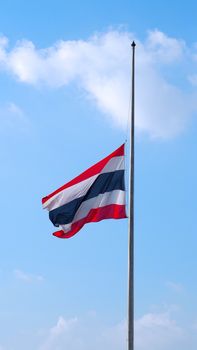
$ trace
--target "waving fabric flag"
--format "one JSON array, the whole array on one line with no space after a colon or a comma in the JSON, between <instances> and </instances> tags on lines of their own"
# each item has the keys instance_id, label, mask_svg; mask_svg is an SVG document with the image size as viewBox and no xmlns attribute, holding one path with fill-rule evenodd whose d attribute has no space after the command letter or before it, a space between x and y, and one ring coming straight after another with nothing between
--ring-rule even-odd
<instances>
[{"instance_id":1,"label":"waving fabric flag","mask_svg":"<svg viewBox=\"0 0 197 350\"><path fill-rule=\"evenodd\" d=\"M43 208L49 210L49 217L55 227L60 227L61 230L55 232L52 234L60 238L69 238L76 234L86 223L99 221L112 218L117 219L126 218L125 203L124 165L124 144L108 156L88 169L84 172L52 193L42 199Z\"/></svg>"}]
</instances>

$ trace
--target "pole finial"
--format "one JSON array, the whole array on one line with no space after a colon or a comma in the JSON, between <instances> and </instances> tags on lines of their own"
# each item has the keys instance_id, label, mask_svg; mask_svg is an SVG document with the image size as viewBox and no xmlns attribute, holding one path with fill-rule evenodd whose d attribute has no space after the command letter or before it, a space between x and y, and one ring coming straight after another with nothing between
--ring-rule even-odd
<instances>
[{"instance_id":1,"label":"pole finial","mask_svg":"<svg viewBox=\"0 0 197 350\"><path fill-rule=\"evenodd\" d=\"M131 45L133 48L137 45L136 44L134 40Z\"/></svg>"}]
</instances>

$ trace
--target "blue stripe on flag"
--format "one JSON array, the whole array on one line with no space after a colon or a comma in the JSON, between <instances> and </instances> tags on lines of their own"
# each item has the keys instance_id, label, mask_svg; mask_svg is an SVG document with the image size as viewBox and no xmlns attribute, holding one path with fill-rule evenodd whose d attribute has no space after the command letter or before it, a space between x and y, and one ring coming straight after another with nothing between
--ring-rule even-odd
<instances>
[{"instance_id":1,"label":"blue stripe on flag","mask_svg":"<svg viewBox=\"0 0 197 350\"><path fill-rule=\"evenodd\" d=\"M49 212L49 217L52 222L55 226L64 225L72 222L76 212L80 206L82 202L92 198L96 197L100 194L104 194L105 192L109 192L115 190L120 190L125 191L124 174L124 170L116 170L118 171L108 173L100 174L95 181L88 191L85 196L80 197L72 201Z\"/></svg>"}]
</instances>

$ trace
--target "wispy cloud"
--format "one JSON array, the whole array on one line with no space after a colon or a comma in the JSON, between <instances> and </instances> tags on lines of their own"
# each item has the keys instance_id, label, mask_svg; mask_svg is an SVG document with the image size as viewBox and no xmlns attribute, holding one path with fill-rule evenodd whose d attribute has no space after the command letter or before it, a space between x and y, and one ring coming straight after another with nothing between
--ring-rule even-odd
<instances>
[{"instance_id":1,"label":"wispy cloud","mask_svg":"<svg viewBox=\"0 0 197 350\"><path fill-rule=\"evenodd\" d=\"M39 275L38 275L27 273L19 269L15 269L14 271L14 275L16 279L21 280L27 283L40 282L42 282L44 280L43 276Z\"/></svg>"},{"instance_id":2,"label":"wispy cloud","mask_svg":"<svg viewBox=\"0 0 197 350\"><path fill-rule=\"evenodd\" d=\"M122 350L126 348L127 330L126 320L109 327L99 324L92 319L88 319L75 318L66 320L65 318L61 316L54 327L49 330L45 340L38 350L62 350L67 347L70 350L92 350L90 349L99 350L108 350L106 349ZM189 343L193 349L191 342L189 342L189 335L188 331L179 326L176 321L172 318L171 311L167 311L162 313L149 313L144 315L135 321L135 350L147 350L151 349L156 350L176 350L174 349L184 350Z\"/></svg>"},{"instance_id":3,"label":"wispy cloud","mask_svg":"<svg viewBox=\"0 0 197 350\"><path fill-rule=\"evenodd\" d=\"M97 314L87 313L86 315L68 318L63 315L59 316L52 325L38 330L29 332L25 331L16 338L13 349L27 348L39 350L62 350L66 349L73 350L106 350L110 349L117 350L124 350L127 346L127 324L126 320L121 321L110 325L108 320L99 318ZM174 311L174 307L170 307L164 311L150 312L145 314L135 320L135 350L186 350L184 349L196 350L197 338L196 324L187 323L185 319L182 325L179 319L179 311Z\"/></svg>"},{"instance_id":4,"label":"wispy cloud","mask_svg":"<svg viewBox=\"0 0 197 350\"><path fill-rule=\"evenodd\" d=\"M15 130L19 130L24 131L25 129L26 131L29 126L29 121L26 116L22 109L15 103L13 102L9 102L9 103L2 105L0 105L0 130L10 129Z\"/></svg>"},{"instance_id":5,"label":"wispy cloud","mask_svg":"<svg viewBox=\"0 0 197 350\"><path fill-rule=\"evenodd\" d=\"M130 69L131 53L130 44L134 37L132 33L120 31L108 31L108 32L94 35L87 40L81 40L59 41L52 46L44 49L37 49L33 43L27 40L19 41L13 49L9 50L7 38L2 37L0 41L0 68L13 74L19 81L36 86L41 85L46 85L54 88L58 88L69 84L74 81L85 91L87 95L107 117L114 124L125 128L128 116L130 81ZM183 72L185 58L193 63L193 56L183 40L170 37L158 30L148 32L146 40L142 41L135 38L137 43L136 72L136 126L138 130L148 133L151 137L160 138L167 138L174 137L185 129L191 117L197 110L197 105L195 96L196 92L194 88L187 91L179 81L175 82L174 75L171 69L176 69L179 64L179 73L186 85L190 83ZM190 79L195 80L195 75L191 75Z\"/></svg>"},{"instance_id":6,"label":"wispy cloud","mask_svg":"<svg viewBox=\"0 0 197 350\"><path fill-rule=\"evenodd\" d=\"M136 342L136 350L146 350L150 349L165 350L180 349L183 343L187 340L186 333L183 328L177 325L176 321L172 319L172 318L169 312L162 313L150 313L146 314L140 318L135 322Z\"/></svg>"},{"instance_id":7,"label":"wispy cloud","mask_svg":"<svg viewBox=\"0 0 197 350\"><path fill-rule=\"evenodd\" d=\"M52 327L48 332L46 339L42 345L40 346L39 350L51 350L57 348L58 344L62 344L62 341L67 344L72 343L72 331L76 326L78 321L77 318L68 319L68 320L65 319L61 316L60 316L55 326Z\"/></svg>"},{"instance_id":8,"label":"wispy cloud","mask_svg":"<svg viewBox=\"0 0 197 350\"><path fill-rule=\"evenodd\" d=\"M103 350L111 348L115 350L123 350L126 344L126 340L125 335L126 325L124 321L119 324L109 328L105 328L100 325L96 322L91 317L88 319L85 318L83 319L76 318L66 319L60 316L58 320L56 325L49 330L43 343L39 348L39 350L52 350L57 349L62 350L66 348L70 350L98 350L102 349Z\"/></svg>"},{"instance_id":9,"label":"wispy cloud","mask_svg":"<svg viewBox=\"0 0 197 350\"><path fill-rule=\"evenodd\" d=\"M166 283L167 287L171 289L173 291L177 293L181 293L182 292L184 288L182 284L171 281L167 281Z\"/></svg>"}]
</instances>

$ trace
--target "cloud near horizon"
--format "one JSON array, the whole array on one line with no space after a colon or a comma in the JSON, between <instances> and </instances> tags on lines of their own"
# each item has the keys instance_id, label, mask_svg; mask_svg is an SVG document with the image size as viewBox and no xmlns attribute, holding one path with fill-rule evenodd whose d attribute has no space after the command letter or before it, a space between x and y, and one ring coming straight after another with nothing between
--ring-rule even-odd
<instances>
[{"instance_id":1,"label":"cloud near horizon","mask_svg":"<svg viewBox=\"0 0 197 350\"><path fill-rule=\"evenodd\" d=\"M130 88L131 52L130 44L135 36L131 33L115 30L93 35L87 40L77 40L59 41L52 46L44 49L37 49L31 41L25 40L18 41L14 48L9 49L7 37L0 37L0 69L11 74L21 82L36 86L59 88L66 86L73 82L86 93L87 98L91 99L110 122L115 126L126 128L129 112ZM184 76L183 69L186 59L195 65L195 59L183 40L169 37L157 29L147 33L147 38L143 41L136 39L136 127L139 132L147 133L152 138L168 139L180 134L188 125L193 114L197 112L196 93L195 86L190 83L195 80L195 74L188 71L188 76ZM190 88L183 88L182 84L174 76L173 70L177 70L177 65L179 70L177 74L185 81L184 85Z\"/></svg>"},{"instance_id":2,"label":"cloud near horizon","mask_svg":"<svg viewBox=\"0 0 197 350\"><path fill-rule=\"evenodd\" d=\"M124 350L127 346L127 324L126 320L111 325L106 319L102 319L95 313L88 313L82 316L67 318L64 316L59 316L52 326L48 326L32 331L25 330L19 333L13 342L9 343L15 349L28 348L31 350L62 350L66 349L73 350L106 350L110 349L117 350ZM135 320L135 350L186 350L184 349L196 350L197 338L197 332L196 323L190 324L183 321L183 324L178 320L179 316L172 306L166 310L150 312L143 315ZM7 350L8 343L5 343L2 349Z\"/></svg>"},{"instance_id":3,"label":"cloud near horizon","mask_svg":"<svg viewBox=\"0 0 197 350\"><path fill-rule=\"evenodd\" d=\"M127 336L126 331L127 326L125 320L111 327L98 323L97 317L80 319L80 318L65 319L64 317L60 316L55 326L48 330L45 335L45 339L39 349L40 350L61 350L65 349L74 350L98 350L100 349L105 350L109 349L118 350L124 350L126 347L126 340ZM180 326L177 323L173 318L170 311L165 312L149 313L144 315L135 321L135 350L147 350L151 349L156 350L172 350L176 349L183 350L188 346L193 350L195 347L195 342L191 343L189 339L191 334Z\"/></svg>"}]
</instances>

